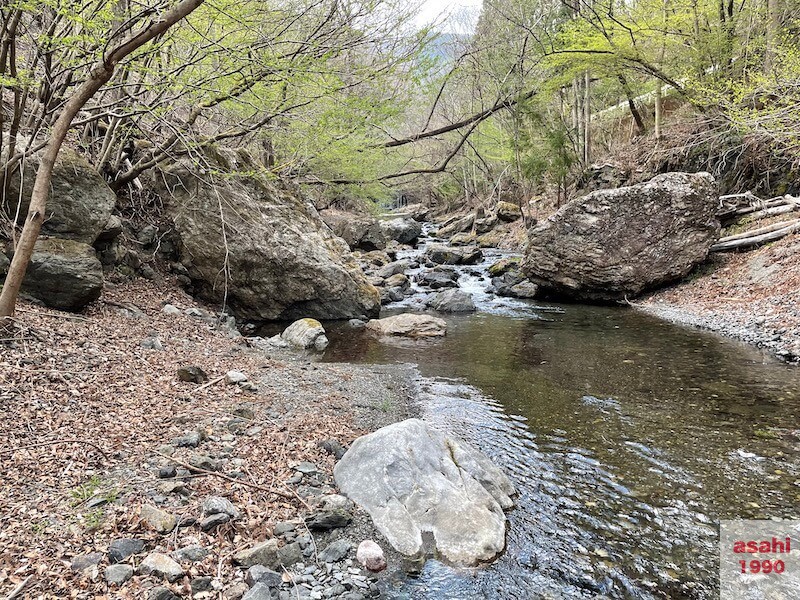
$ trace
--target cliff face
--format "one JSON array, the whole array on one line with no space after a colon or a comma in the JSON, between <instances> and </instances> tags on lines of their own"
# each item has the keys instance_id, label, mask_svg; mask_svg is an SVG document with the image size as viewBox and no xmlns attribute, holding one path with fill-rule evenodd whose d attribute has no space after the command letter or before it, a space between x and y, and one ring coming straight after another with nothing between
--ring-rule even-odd
<instances>
[{"instance_id":1,"label":"cliff face","mask_svg":"<svg viewBox=\"0 0 800 600\"><path fill-rule=\"evenodd\" d=\"M179 163L168 170L160 185L166 212L178 236L180 260L188 271L197 292L206 299L217 302L225 299L238 317L251 320L286 320L307 317L322 319L339 319L377 315L381 305L378 292L368 281L350 254L347 244L331 232L312 205L296 192L281 188L259 175L239 176L210 180L194 171L187 163Z\"/></svg>"}]
</instances>

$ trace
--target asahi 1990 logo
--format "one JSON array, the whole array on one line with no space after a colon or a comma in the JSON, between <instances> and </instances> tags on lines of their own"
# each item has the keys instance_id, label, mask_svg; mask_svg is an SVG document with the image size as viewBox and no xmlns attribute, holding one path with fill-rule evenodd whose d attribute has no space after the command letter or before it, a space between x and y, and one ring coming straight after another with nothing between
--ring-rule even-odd
<instances>
[{"instance_id":1,"label":"asahi 1990 logo","mask_svg":"<svg viewBox=\"0 0 800 600\"><path fill-rule=\"evenodd\" d=\"M800 599L800 521L763 521L740 520L721 522L720 533L720 600L784 600Z\"/></svg>"}]
</instances>

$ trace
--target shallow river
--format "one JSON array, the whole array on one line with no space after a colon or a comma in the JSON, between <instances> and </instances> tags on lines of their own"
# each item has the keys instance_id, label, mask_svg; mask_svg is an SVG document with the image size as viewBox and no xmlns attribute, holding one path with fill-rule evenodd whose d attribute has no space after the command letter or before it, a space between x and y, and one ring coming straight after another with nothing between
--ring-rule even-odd
<instances>
[{"instance_id":1,"label":"shallow river","mask_svg":"<svg viewBox=\"0 0 800 600\"><path fill-rule=\"evenodd\" d=\"M471 316L446 316L449 328L446 338L429 342L380 341L345 324L327 326L331 343L324 360L364 363L412 363L418 366L418 395L423 418L470 441L503 467L518 489L517 506L509 512L507 551L492 565L478 570L456 570L431 560L419 578L398 583L394 597L428 599L717 598L717 520L741 518L800 517L800 371L745 345L712 334L673 325L630 309L549 304L498 298L482 292L488 283L468 266L458 283L475 295L479 311ZM384 314L414 308L414 299ZM498 257L490 254L481 269Z\"/></svg>"}]
</instances>

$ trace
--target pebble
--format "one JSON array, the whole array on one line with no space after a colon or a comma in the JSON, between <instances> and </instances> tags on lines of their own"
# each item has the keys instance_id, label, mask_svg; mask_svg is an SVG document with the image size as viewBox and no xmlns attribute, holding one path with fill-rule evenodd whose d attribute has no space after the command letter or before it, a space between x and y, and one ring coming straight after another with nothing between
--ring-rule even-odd
<instances>
[{"instance_id":1,"label":"pebble","mask_svg":"<svg viewBox=\"0 0 800 600\"><path fill-rule=\"evenodd\" d=\"M206 517L200 521L199 525L202 531L208 532L230 521L231 517L224 513L217 513Z\"/></svg>"},{"instance_id":2,"label":"pebble","mask_svg":"<svg viewBox=\"0 0 800 600\"><path fill-rule=\"evenodd\" d=\"M108 566L105 570L104 575L106 582L112 585L121 585L128 581L133 576L133 567L126 564L116 564Z\"/></svg>"},{"instance_id":3,"label":"pebble","mask_svg":"<svg viewBox=\"0 0 800 600\"><path fill-rule=\"evenodd\" d=\"M208 456L203 454L192 454L187 461L192 468L208 471L216 471L219 469L219 465L215 460Z\"/></svg>"},{"instance_id":4,"label":"pebble","mask_svg":"<svg viewBox=\"0 0 800 600\"><path fill-rule=\"evenodd\" d=\"M233 556L233 562L238 565L247 568L256 565L260 565L272 568L278 563L278 540L273 538L250 548L245 549L238 552Z\"/></svg>"},{"instance_id":5,"label":"pebble","mask_svg":"<svg viewBox=\"0 0 800 600\"><path fill-rule=\"evenodd\" d=\"M89 554L78 555L73 558L71 562L71 569L77 572L84 571L92 567L96 567L102 560L104 556L103 553L98 552L88 553Z\"/></svg>"},{"instance_id":6,"label":"pebble","mask_svg":"<svg viewBox=\"0 0 800 600\"><path fill-rule=\"evenodd\" d=\"M352 547L350 540L342 539L330 543L318 556L319 560L325 563L333 563L344 559Z\"/></svg>"},{"instance_id":7,"label":"pebble","mask_svg":"<svg viewBox=\"0 0 800 600\"><path fill-rule=\"evenodd\" d=\"M158 478L163 479L174 478L177 474L177 466L173 463L168 463L160 466L157 474Z\"/></svg>"},{"instance_id":8,"label":"pebble","mask_svg":"<svg viewBox=\"0 0 800 600\"><path fill-rule=\"evenodd\" d=\"M171 583L176 581L184 576L184 571L177 562L165 554L154 552L149 555L143 560L138 569L139 573L145 575L151 575L165 579Z\"/></svg>"},{"instance_id":9,"label":"pebble","mask_svg":"<svg viewBox=\"0 0 800 600\"><path fill-rule=\"evenodd\" d=\"M246 382L249 378L245 373L235 370L231 370L226 373L225 378L226 383L230 385L234 385L239 384Z\"/></svg>"},{"instance_id":10,"label":"pebble","mask_svg":"<svg viewBox=\"0 0 800 600\"><path fill-rule=\"evenodd\" d=\"M167 304L162 308L161 313L172 316L176 316L181 314L181 311L175 306L171 304Z\"/></svg>"},{"instance_id":11,"label":"pebble","mask_svg":"<svg viewBox=\"0 0 800 600\"><path fill-rule=\"evenodd\" d=\"M307 462L301 462L293 466L293 469L305 475L310 475L315 474L319 472L318 468L313 463Z\"/></svg>"},{"instance_id":12,"label":"pebble","mask_svg":"<svg viewBox=\"0 0 800 600\"><path fill-rule=\"evenodd\" d=\"M373 572L379 572L384 570L387 565L382 548L378 544L371 540L363 540L359 546L356 553L356 558L364 567Z\"/></svg>"},{"instance_id":13,"label":"pebble","mask_svg":"<svg viewBox=\"0 0 800 600\"><path fill-rule=\"evenodd\" d=\"M207 374L203 370L203 369L195 365L182 367L177 370L177 375L180 381L201 384L207 382L209 379Z\"/></svg>"},{"instance_id":14,"label":"pebble","mask_svg":"<svg viewBox=\"0 0 800 600\"><path fill-rule=\"evenodd\" d=\"M277 536L282 535L286 533L295 531L297 527L297 524L289 521L286 521L277 523L273 529L273 534Z\"/></svg>"},{"instance_id":15,"label":"pebble","mask_svg":"<svg viewBox=\"0 0 800 600\"><path fill-rule=\"evenodd\" d=\"M246 583L242 582L238 582L233 585L223 592L223 597L227 600L239 600L248 592L249 588Z\"/></svg>"},{"instance_id":16,"label":"pebble","mask_svg":"<svg viewBox=\"0 0 800 600\"><path fill-rule=\"evenodd\" d=\"M153 350L158 351L162 351L164 348L160 338L156 337L148 337L140 342L140 346L145 349Z\"/></svg>"},{"instance_id":17,"label":"pebble","mask_svg":"<svg viewBox=\"0 0 800 600\"><path fill-rule=\"evenodd\" d=\"M166 534L174 530L177 524L176 518L170 514L153 506L147 505L143 505L140 510L140 517L149 527L162 534Z\"/></svg>"},{"instance_id":18,"label":"pebble","mask_svg":"<svg viewBox=\"0 0 800 600\"><path fill-rule=\"evenodd\" d=\"M175 595L171 590L162 586L152 587L148 595L148 600L181 600L179 596Z\"/></svg>"},{"instance_id":19,"label":"pebble","mask_svg":"<svg viewBox=\"0 0 800 600\"><path fill-rule=\"evenodd\" d=\"M346 526L352 521L352 517L347 511L338 509L336 510L324 510L313 513L308 518L306 522L307 526L312 530L321 531L325 531L337 528L341 528Z\"/></svg>"},{"instance_id":20,"label":"pebble","mask_svg":"<svg viewBox=\"0 0 800 600\"><path fill-rule=\"evenodd\" d=\"M302 549L299 543L293 542L278 549L277 553L278 563L288 568L297 563L302 562Z\"/></svg>"},{"instance_id":21,"label":"pebble","mask_svg":"<svg viewBox=\"0 0 800 600\"><path fill-rule=\"evenodd\" d=\"M328 453L334 456L338 460L342 458L345 454L346 450L342 444L338 440L331 438L322 441L318 443L318 446L325 450Z\"/></svg>"},{"instance_id":22,"label":"pebble","mask_svg":"<svg viewBox=\"0 0 800 600\"><path fill-rule=\"evenodd\" d=\"M279 573L261 565L254 565L248 569L245 578L246 583L252 587L257 583L261 582L271 587L279 587L282 582L282 575Z\"/></svg>"},{"instance_id":23,"label":"pebble","mask_svg":"<svg viewBox=\"0 0 800 600\"><path fill-rule=\"evenodd\" d=\"M176 550L171 553L171 557L175 560L181 562L198 562L203 560L209 553L209 551L201 546L197 545L192 545Z\"/></svg>"},{"instance_id":24,"label":"pebble","mask_svg":"<svg viewBox=\"0 0 800 600\"><path fill-rule=\"evenodd\" d=\"M232 519L237 519L241 517L240 511L226 498L219 496L210 496L205 499L202 505L203 514L207 516L219 514L224 514L228 516Z\"/></svg>"},{"instance_id":25,"label":"pebble","mask_svg":"<svg viewBox=\"0 0 800 600\"><path fill-rule=\"evenodd\" d=\"M121 538L112 541L109 545L108 553L109 561L112 563L122 562L131 556L142 552L144 548L144 540L125 538Z\"/></svg>"},{"instance_id":26,"label":"pebble","mask_svg":"<svg viewBox=\"0 0 800 600\"><path fill-rule=\"evenodd\" d=\"M192 595L196 594L200 592L208 591L212 590L213 577L207 576L197 577L191 580L191 585Z\"/></svg>"},{"instance_id":27,"label":"pebble","mask_svg":"<svg viewBox=\"0 0 800 600\"><path fill-rule=\"evenodd\" d=\"M272 589L266 583L258 582L244 594L243 600L272 600Z\"/></svg>"},{"instance_id":28,"label":"pebble","mask_svg":"<svg viewBox=\"0 0 800 600\"><path fill-rule=\"evenodd\" d=\"M173 440L172 445L179 448L184 447L196 448L203 441L203 437L201 433L197 431L193 431Z\"/></svg>"}]
</instances>

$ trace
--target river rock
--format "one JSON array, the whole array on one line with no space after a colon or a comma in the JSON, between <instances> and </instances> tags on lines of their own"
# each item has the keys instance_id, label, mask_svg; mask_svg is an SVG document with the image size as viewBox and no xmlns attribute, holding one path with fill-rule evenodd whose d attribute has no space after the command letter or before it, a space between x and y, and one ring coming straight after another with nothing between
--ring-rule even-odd
<instances>
[{"instance_id":1,"label":"river rock","mask_svg":"<svg viewBox=\"0 0 800 600\"><path fill-rule=\"evenodd\" d=\"M103 279L102 266L91 246L81 242L55 238L44 238L37 241L21 288L22 292L40 300L49 307L69 311L79 311L91 302L99 298L103 288Z\"/></svg>"},{"instance_id":2,"label":"river rock","mask_svg":"<svg viewBox=\"0 0 800 600\"><path fill-rule=\"evenodd\" d=\"M227 296L228 303L238 318L250 320L291 320L306 317L321 319L348 319L362 315L376 316L380 309L379 293L367 280L345 242L331 231L308 200L297 190L278 185L257 174L249 173L245 176L215 179L213 185L187 160L180 160L154 181L175 231L180 258L198 295L219 303Z\"/></svg>"},{"instance_id":3,"label":"river rock","mask_svg":"<svg viewBox=\"0 0 800 600\"><path fill-rule=\"evenodd\" d=\"M386 288L398 288L404 291L410 287L410 282L407 276L403 273L399 273L392 276L385 280L384 284Z\"/></svg>"},{"instance_id":4,"label":"river rock","mask_svg":"<svg viewBox=\"0 0 800 600\"><path fill-rule=\"evenodd\" d=\"M398 261L392 262L381 267L376 273L377 276L382 278L387 279L397 274L402 274L411 267L411 262L407 260L402 260Z\"/></svg>"},{"instance_id":5,"label":"river rock","mask_svg":"<svg viewBox=\"0 0 800 600\"><path fill-rule=\"evenodd\" d=\"M717 185L708 173L666 173L645 183L616 189L596 191L570 202L529 231L529 244L523 267L530 280L552 295L587 301L618 301L687 275L694 266L705 259L711 246L719 236L720 224L715 215L718 202Z\"/></svg>"},{"instance_id":6,"label":"river rock","mask_svg":"<svg viewBox=\"0 0 800 600\"><path fill-rule=\"evenodd\" d=\"M116 196L101 175L79 153L64 147L60 152L54 168L50 184L50 193L46 209L47 216L41 230L43 235L72 240L89 245L93 244L109 222L116 200ZM13 220L17 207L17 199L21 199L18 223L22 225L26 218L30 199L41 156L40 152L28 157L25 161L22 190L20 195L20 179L18 170L10 178L5 203L0 199L0 208Z\"/></svg>"},{"instance_id":7,"label":"river rock","mask_svg":"<svg viewBox=\"0 0 800 600\"><path fill-rule=\"evenodd\" d=\"M386 246L387 239L379 221L373 217L347 212L329 209L321 211L320 215L323 220L334 233L345 241L351 249L360 249L368 251L383 250Z\"/></svg>"},{"instance_id":8,"label":"river rock","mask_svg":"<svg viewBox=\"0 0 800 600\"><path fill-rule=\"evenodd\" d=\"M124 561L131 556L142 552L144 548L144 541L139 539L125 538L121 538L111 541L108 550L108 558L111 563L116 563Z\"/></svg>"},{"instance_id":9,"label":"river rock","mask_svg":"<svg viewBox=\"0 0 800 600\"><path fill-rule=\"evenodd\" d=\"M402 244L414 244L422 232L422 224L411 218L397 218L386 221L381 221L380 224L383 231L388 238L396 241Z\"/></svg>"},{"instance_id":10,"label":"river rock","mask_svg":"<svg viewBox=\"0 0 800 600\"><path fill-rule=\"evenodd\" d=\"M322 324L317 320L310 318L305 318L294 322L282 332L281 338L290 344L298 348L315 350L321 352L327 347L329 342Z\"/></svg>"},{"instance_id":11,"label":"river rock","mask_svg":"<svg viewBox=\"0 0 800 600\"><path fill-rule=\"evenodd\" d=\"M153 552L146 557L139 566L138 572L143 575L151 575L165 579L171 583L176 581L184 576L184 571L178 563L168 556L157 552Z\"/></svg>"},{"instance_id":12,"label":"river rock","mask_svg":"<svg viewBox=\"0 0 800 600\"><path fill-rule=\"evenodd\" d=\"M431 262L439 264L456 265L464 264L469 265L478 263L483 257L482 251L476 247L450 247L442 245L430 245L424 254Z\"/></svg>"},{"instance_id":13,"label":"river rock","mask_svg":"<svg viewBox=\"0 0 800 600\"><path fill-rule=\"evenodd\" d=\"M444 320L427 315L404 313L382 319L372 320L367 323L366 328L382 336L399 336L413 338L419 338L440 337L446 335L447 326Z\"/></svg>"},{"instance_id":14,"label":"river rock","mask_svg":"<svg viewBox=\"0 0 800 600\"><path fill-rule=\"evenodd\" d=\"M143 505L140 510L140 517L148 526L157 532L163 534L169 533L177 526L177 521L174 515L150 505Z\"/></svg>"},{"instance_id":15,"label":"river rock","mask_svg":"<svg viewBox=\"0 0 800 600\"><path fill-rule=\"evenodd\" d=\"M423 286L429 287L433 290L447 288L457 287L458 273L453 270L441 270L437 269L422 272L417 277L417 282Z\"/></svg>"},{"instance_id":16,"label":"river rock","mask_svg":"<svg viewBox=\"0 0 800 600\"><path fill-rule=\"evenodd\" d=\"M452 313L462 313L473 312L477 310L470 294L459 289L450 289L445 291L437 293L433 297L428 303L430 307L439 312Z\"/></svg>"},{"instance_id":17,"label":"river rock","mask_svg":"<svg viewBox=\"0 0 800 600\"><path fill-rule=\"evenodd\" d=\"M364 540L359 544L356 554L356 558L363 567L372 572L379 572L384 570L387 565L382 548L375 542L371 540Z\"/></svg>"},{"instance_id":18,"label":"river rock","mask_svg":"<svg viewBox=\"0 0 800 600\"><path fill-rule=\"evenodd\" d=\"M516 221L522 217L522 212L520 207L512 203L504 201L500 201L497 205L496 210L497 217L501 220L508 222Z\"/></svg>"},{"instance_id":19,"label":"river rock","mask_svg":"<svg viewBox=\"0 0 800 600\"><path fill-rule=\"evenodd\" d=\"M352 547L350 540L344 539L340 539L329 544L318 556L318 560L324 563L335 563L345 558Z\"/></svg>"},{"instance_id":20,"label":"river rock","mask_svg":"<svg viewBox=\"0 0 800 600\"><path fill-rule=\"evenodd\" d=\"M241 512L226 498L218 496L209 496L203 502L202 507L203 515L207 516L219 514L224 514L228 516L232 519L239 519L241 516Z\"/></svg>"},{"instance_id":21,"label":"river rock","mask_svg":"<svg viewBox=\"0 0 800 600\"><path fill-rule=\"evenodd\" d=\"M105 568L104 577L108 584L113 585L121 585L128 581L133 576L133 567L126 564L114 564Z\"/></svg>"},{"instance_id":22,"label":"river rock","mask_svg":"<svg viewBox=\"0 0 800 600\"><path fill-rule=\"evenodd\" d=\"M256 565L261 565L273 569L278 565L278 541L273 538L253 547L242 550L236 553L233 557L234 564L246 568Z\"/></svg>"},{"instance_id":23,"label":"river rock","mask_svg":"<svg viewBox=\"0 0 800 600\"><path fill-rule=\"evenodd\" d=\"M457 218L444 222L437 232L437 236L441 238L448 238L458 233L467 232L471 231L475 218L474 214L471 213L463 217Z\"/></svg>"},{"instance_id":24,"label":"river rock","mask_svg":"<svg viewBox=\"0 0 800 600\"><path fill-rule=\"evenodd\" d=\"M506 521L503 511L514 505L511 497L516 492L508 478L490 460L463 441L430 428L420 419L410 419L388 426L354 441L350 449L334 468L334 476L339 489L368 512L378 529L396 550L406 555L419 555L423 549L422 533L431 532L438 550L451 563L468 566L491 559L504 549Z\"/></svg>"},{"instance_id":25,"label":"river rock","mask_svg":"<svg viewBox=\"0 0 800 600\"><path fill-rule=\"evenodd\" d=\"M452 246L462 246L475 245L476 241L476 236L471 233L462 232L456 234L451 237L448 243Z\"/></svg>"}]
</instances>

